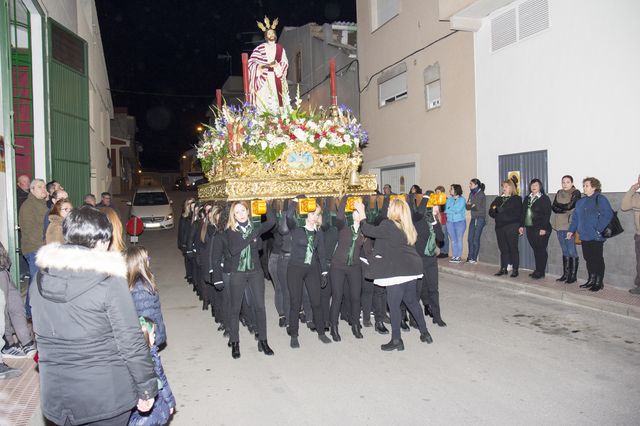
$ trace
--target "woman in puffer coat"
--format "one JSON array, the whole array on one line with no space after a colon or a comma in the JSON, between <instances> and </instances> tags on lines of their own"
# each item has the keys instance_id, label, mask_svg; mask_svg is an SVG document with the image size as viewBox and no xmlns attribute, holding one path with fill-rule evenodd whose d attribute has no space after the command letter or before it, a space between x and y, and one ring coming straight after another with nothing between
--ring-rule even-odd
<instances>
[{"instance_id":1,"label":"woman in puffer coat","mask_svg":"<svg viewBox=\"0 0 640 426\"><path fill-rule=\"evenodd\" d=\"M42 247L37 254L36 261L39 271L36 278L37 284L30 287L33 326L39 353L39 365L41 408L45 417L56 424L101 424L126 425L132 408L137 406L140 411L150 411L158 390L154 365L143 337L132 299L127 288L125 263L121 254L108 251L113 228L105 215L91 207L82 207L69 213L64 223L64 245L54 243Z\"/></svg>"},{"instance_id":2,"label":"woman in puffer coat","mask_svg":"<svg viewBox=\"0 0 640 426\"><path fill-rule=\"evenodd\" d=\"M127 273L128 286L132 296L138 317L147 317L153 320L155 327L155 345L161 348L166 342L166 330L162 315L160 299L154 276L150 270L149 265L150 258L146 249L141 246L135 246L128 249L126 253Z\"/></svg>"}]
</instances>

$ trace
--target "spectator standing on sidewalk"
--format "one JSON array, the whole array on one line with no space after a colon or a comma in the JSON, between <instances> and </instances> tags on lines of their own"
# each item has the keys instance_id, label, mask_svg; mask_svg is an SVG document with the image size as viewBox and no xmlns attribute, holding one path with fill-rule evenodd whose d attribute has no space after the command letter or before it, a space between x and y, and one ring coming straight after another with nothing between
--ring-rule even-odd
<instances>
[{"instance_id":1,"label":"spectator standing on sidewalk","mask_svg":"<svg viewBox=\"0 0 640 426\"><path fill-rule=\"evenodd\" d=\"M97 208L112 207L112 197L111 193L107 192L102 192L101 195L101 201L96 206Z\"/></svg>"},{"instance_id":2,"label":"spectator standing on sidewalk","mask_svg":"<svg viewBox=\"0 0 640 426\"><path fill-rule=\"evenodd\" d=\"M46 183L46 190L48 195L47 202L47 206L50 210L52 208L54 203L55 203L54 197L54 193L57 191L63 191L64 189L61 184L57 181L55 180L49 181L51 182ZM60 197L63 198L68 198L66 197Z\"/></svg>"},{"instance_id":3,"label":"spectator standing on sidewalk","mask_svg":"<svg viewBox=\"0 0 640 426\"><path fill-rule=\"evenodd\" d=\"M30 185L30 192L26 200L22 205L19 211L19 225L21 230L20 241L21 250L29 268L29 287L35 278L37 270L36 263L36 254L39 248L44 245L43 219L48 212L47 204L47 193L44 180L40 179L34 179ZM29 293L27 293L27 299L25 305L27 318L31 318L31 312L29 302Z\"/></svg>"},{"instance_id":4,"label":"spectator standing on sidewalk","mask_svg":"<svg viewBox=\"0 0 640 426\"><path fill-rule=\"evenodd\" d=\"M638 181L633 184L624 196L621 205L621 210L626 211L632 211L634 216L635 232L634 238L635 242L636 264L636 275L634 283L635 287L629 290L630 293L635 294L640 294L640 194L638 191L640 188L640 174L638 177Z\"/></svg>"},{"instance_id":5,"label":"spectator standing on sidewalk","mask_svg":"<svg viewBox=\"0 0 640 426\"><path fill-rule=\"evenodd\" d=\"M4 246L0 242L0 292L4 298L5 302L4 309L0 310L0 315L4 321L3 334L6 343L2 349L2 355L7 358L22 358L34 356L36 349L27 324L22 298L9 273L11 265L11 261ZM14 333L19 341L17 343L14 339Z\"/></svg>"},{"instance_id":6,"label":"spectator standing on sidewalk","mask_svg":"<svg viewBox=\"0 0 640 426\"><path fill-rule=\"evenodd\" d=\"M50 206L47 214L45 214L43 222L43 230L45 237L46 241L46 233L50 224L50 216L53 209L58 201L65 199L68 201L68 193L63 190L55 191L48 202L52 203L47 205ZM60 239L61 237L61 222L59 222L60 228ZM58 241L62 243L62 240Z\"/></svg>"},{"instance_id":7,"label":"spectator standing on sidewalk","mask_svg":"<svg viewBox=\"0 0 640 426\"><path fill-rule=\"evenodd\" d=\"M485 188L485 184L475 177L469 182L470 194L466 204L466 209L470 211L471 217L468 233L468 240L469 252L467 261L472 264L477 263L480 247L480 240L483 229L486 223L486 197L484 192Z\"/></svg>"},{"instance_id":8,"label":"spectator standing on sidewalk","mask_svg":"<svg viewBox=\"0 0 640 426\"><path fill-rule=\"evenodd\" d=\"M0 379L10 379L18 377L22 374L21 370L17 368L13 368L4 363L3 356L4 355L0 354ZM5 319L4 315L0 315L0 333L4 334L5 328ZM3 311L5 310L5 297L3 292L0 292L0 310Z\"/></svg>"},{"instance_id":9,"label":"spectator standing on sidewalk","mask_svg":"<svg viewBox=\"0 0 640 426\"><path fill-rule=\"evenodd\" d=\"M445 207L445 211L447 218L447 227L448 233L451 239L451 243L453 255L449 262L454 263L461 263L461 259L463 247L463 239L466 227L465 211L466 205L461 185L457 184L452 184L449 191L450 195L447 199Z\"/></svg>"},{"instance_id":10,"label":"spectator standing on sidewalk","mask_svg":"<svg viewBox=\"0 0 640 426\"><path fill-rule=\"evenodd\" d=\"M519 247L518 249L519 228L522 215L522 200L516 193L516 188L513 180L509 179L502 182L502 194L495 199L491 204L489 208L489 216L495 219L495 229L497 241L500 252L500 270L493 275L500 276L507 274L507 265L512 264L512 272L510 276L516 278L519 274Z\"/></svg>"},{"instance_id":11,"label":"spectator standing on sidewalk","mask_svg":"<svg viewBox=\"0 0 640 426\"><path fill-rule=\"evenodd\" d=\"M530 181L530 190L529 195L523 200L523 214L519 231L520 235L523 235L526 228L526 237L534 253L535 263L535 271L528 276L534 279L544 278L547 264L548 256L547 248L551 230L550 218L551 216L551 202L548 196L544 192L543 183L537 178Z\"/></svg>"},{"instance_id":12,"label":"spectator standing on sidewalk","mask_svg":"<svg viewBox=\"0 0 640 426\"><path fill-rule=\"evenodd\" d=\"M575 238L567 239L566 236L570 221L577 202L581 197L580 191L576 189L573 183L573 177L569 175L564 175L561 182L562 188L557 192L552 205L552 210L554 214L552 217L552 226L556 231L559 243L562 250L563 260L563 275L555 281L564 282L570 284L576 282L579 260L576 247Z\"/></svg>"},{"instance_id":13,"label":"spectator standing on sidewalk","mask_svg":"<svg viewBox=\"0 0 640 426\"><path fill-rule=\"evenodd\" d=\"M444 211L445 205L434 204L433 210L433 214L435 218L441 226L444 237L444 240L442 246L439 251L437 258L447 258L449 251L449 238L446 225L447 221L446 213ZM434 194L438 195L438 194L446 192L444 186L437 186L434 190Z\"/></svg>"},{"instance_id":14,"label":"spectator standing on sidewalk","mask_svg":"<svg viewBox=\"0 0 640 426\"><path fill-rule=\"evenodd\" d=\"M104 214L90 207L82 207L72 211L63 222L65 245L53 244L47 245L38 252L37 263L39 270L38 285L29 288L33 305L33 327L38 346L41 400L42 411L45 417L56 424L102 424L126 425L132 409L137 404L139 411L150 411L158 391L157 379L152 360L142 334L133 301L127 286L125 261L120 253L108 251L113 228Z\"/></svg>"},{"instance_id":15,"label":"spectator standing on sidewalk","mask_svg":"<svg viewBox=\"0 0 640 426\"><path fill-rule=\"evenodd\" d=\"M21 205L27 198L29 194L30 190L30 178L25 175L20 175L17 179L17 186L16 190L17 202L17 208L20 209Z\"/></svg>"},{"instance_id":16,"label":"spectator standing on sidewalk","mask_svg":"<svg viewBox=\"0 0 640 426\"><path fill-rule=\"evenodd\" d=\"M94 194L89 193L84 196L84 203L83 205L94 207L96 207L96 198Z\"/></svg>"},{"instance_id":17,"label":"spectator standing on sidewalk","mask_svg":"<svg viewBox=\"0 0 640 426\"><path fill-rule=\"evenodd\" d=\"M577 230L582 241L582 249L589 276L588 281L580 286L595 292L603 289L603 280L605 269L603 251L605 239L601 234L613 219L613 211L607 198L601 194L601 184L599 180L593 177L588 177L583 180L583 192L585 196L578 201L571 221L567 238L573 238Z\"/></svg>"}]
</instances>

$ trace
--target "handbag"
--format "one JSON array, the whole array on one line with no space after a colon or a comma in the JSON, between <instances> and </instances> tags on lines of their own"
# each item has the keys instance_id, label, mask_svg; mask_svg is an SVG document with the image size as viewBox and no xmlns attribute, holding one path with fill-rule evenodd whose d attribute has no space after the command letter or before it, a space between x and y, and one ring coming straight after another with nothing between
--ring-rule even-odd
<instances>
[{"instance_id":1,"label":"handbag","mask_svg":"<svg viewBox=\"0 0 640 426\"><path fill-rule=\"evenodd\" d=\"M582 243L582 239L581 241L579 233L577 230L574 234L574 240L576 245L581 245Z\"/></svg>"},{"instance_id":2,"label":"handbag","mask_svg":"<svg viewBox=\"0 0 640 426\"><path fill-rule=\"evenodd\" d=\"M607 238L611 238L621 234L624 230L621 224L617 215L617 211L613 211L613 216L611 220L601 233L602 237ZM595 201L598 208L598 216L600 216L600 211L598 205L598 199L599 195L597 195Z\"/></svg>"}]
</instances>

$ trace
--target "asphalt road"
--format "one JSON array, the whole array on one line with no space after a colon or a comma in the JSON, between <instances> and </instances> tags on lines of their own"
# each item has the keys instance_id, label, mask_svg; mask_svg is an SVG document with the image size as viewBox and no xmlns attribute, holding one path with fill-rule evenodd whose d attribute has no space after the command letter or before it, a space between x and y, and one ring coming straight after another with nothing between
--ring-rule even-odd
<instances>
[{"instance_id":1,"label":"asphalt road","mask_svg":"<svg viewBox=\"0 0 640 426\"><path fill-rule=\"evenodd\" d=\"M346 326L341 326L342 342L323 345L307 328L301 328L300 349L290 350L285 329L278 328L271 284L267 282L266 298L269 340L276 356L267 357L257 351L256 343L245 329L240 330L241 359L232 360L227 343L184 280L183 261L176 247L176 230L145 232L139 241L150 250L152 268L159 285L169 344L160 354L178 404L172 425L335 424L549 424L565 425L640 424L640 321L520 293L494 285L441 274L440 279L442 313L449 327L439 328L428 322L435 343L429 345L419 342L418 331L403 333L406 351L387 353L378 349L389 337L376 334L371 328L363 328L364 340L355 340ZM184 194L172 194L177 214Z\"/></svg>"}]
</instances>

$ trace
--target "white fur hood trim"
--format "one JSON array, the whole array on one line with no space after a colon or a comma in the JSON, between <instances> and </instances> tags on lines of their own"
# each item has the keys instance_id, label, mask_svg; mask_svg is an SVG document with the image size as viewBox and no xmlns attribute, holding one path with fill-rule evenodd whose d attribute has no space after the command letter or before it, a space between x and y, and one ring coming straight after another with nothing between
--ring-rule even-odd
<instances>
[{"instance_id":1,"label":"white fur hood trim","mask_svg":"<svg viewBox=\"0 0 640 426\"><path fill-rule=\"evenodd\" d=\"M36 265L42 269L48 268L61 270L82 271L92 271L103 274L126 278L127 272L124 258L119 252L93 250L78 246L68 245L62 245L58 243L52 243L44 246L39 250L36 256Z\"/></svg>"}]
</instances>

